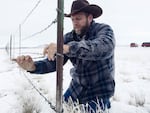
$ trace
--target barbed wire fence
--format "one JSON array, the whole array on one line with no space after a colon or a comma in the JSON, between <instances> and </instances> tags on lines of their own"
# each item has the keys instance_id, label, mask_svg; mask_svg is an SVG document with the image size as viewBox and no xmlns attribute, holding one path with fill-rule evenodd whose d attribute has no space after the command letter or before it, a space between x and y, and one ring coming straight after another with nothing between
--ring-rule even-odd
<instances>
[{"instance_id":1,"label":"barbed wire fence","mask_svg":"<svg viewBox=\"0 0 150 113\"><path fill-rule=\"evenodd\" d=\"M16 32L14 33L19 32L19 47L17 48L15 48L15 43L13 43L13 37L15 41L15 35L14 37L11 33L10 38L10 39L7 44L5 48L6 48L7 53L9 54L10 60L11 60L15 51L12 50L17 49L19 50L19 55L21 52L21 48L22 50L21 45L22 43L21 42L28 39L32 38L38 35L43 33L44 31L48 30L51 26L57 22L57 19L54 19L51 23L41 30L30 35L26 37L22 38L21 34L22 36L22 34L21 30L23 26L27 21L29 18L37 8L42 1L43 0L38 0L34 7L32 9L27 15L24 19L19 25L19 28L15 31ZM22 70L20 70L20 74L23 74L25 78L26 78L29 83L35 90L45 101L46 102L48 103L51 109L55 112L57 112L56 110L56 106L52 104L53 103L49 101L44 95L33 83L31 79L31 78L28 77L26 72L25 72ZM37 57L34 59L38 58L42 58L40 57ZM58 11L57 9L56 11ZM34 54L36 54L35 52Z\"/></svg>"},{"instance_id":2,"label":"barbed wire fence","mask_svg":"<svg viewBox=\"0 0 150 113\"><path fill-rule=\"evenodd\" d=\"M11 53L10 58L11 59L15 56L14 53L15 55L15 50L19 50L19 56L21 53L22 48L25 48L20 46L22 46L22 42L29 39L32 39L48 30L50 27L56 23L57 23L57 18L55 18L51 21L49 23L51 24L49 24L45 27L40 30L30 34L31 35L25 36L21 35L23 34L22 30L24 27L24 26L32 15L33 15L33 11L34 13L35 11L42 2L42 0L38 0L34 6L25 17L22 22L17 26L19 26L16 30L15 32L10 35L10 39L5 47L7 51L7 53ZM16 40L14 39L17 38Z\"/></svg>"}]
</instances>

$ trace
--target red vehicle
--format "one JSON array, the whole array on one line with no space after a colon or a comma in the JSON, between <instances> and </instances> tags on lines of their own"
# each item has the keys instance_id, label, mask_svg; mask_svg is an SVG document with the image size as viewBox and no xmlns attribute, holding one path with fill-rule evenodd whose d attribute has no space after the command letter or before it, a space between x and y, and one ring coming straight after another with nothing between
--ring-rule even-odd
<instances>
[{"instance_id":1,"label":"red vehicle","mask_svg":"<svg viewBox=\"0 0 150 113\"><path fill-rule=\"evenodd\" d=\"M143 42L141 46L144 47L150 47L150 42Z\"/></svg>"},{"instance_id":2,"label":"red vehicle","mask_svg":"<svg viewBox=\"0 0 150 113\"><path fill-rule=\"evenodd\" d=\"M130 47L138 47L138 44L136 43L132 43L131 42Z\"/></svg>"}]
</instances>

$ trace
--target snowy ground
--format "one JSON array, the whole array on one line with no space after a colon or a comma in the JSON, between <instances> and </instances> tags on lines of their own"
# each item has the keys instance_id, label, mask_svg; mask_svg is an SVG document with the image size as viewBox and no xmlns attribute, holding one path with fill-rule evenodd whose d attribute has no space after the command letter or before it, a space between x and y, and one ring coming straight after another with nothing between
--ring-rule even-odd
<instances>
[{"instance_id":1,"label":"snowy ground","mask_svg":"<svg viewBox=\"0 0 150 113\"><path fill-rule=\"evenodd\" d=\"M116 91L114 97L111 99L112 103L112 108L110 109L110 113L150 113L150 61L149 63L150 55L150 48L144 48L140 47L136 48L124 47L116 47L116 53L115 57L116 67L116 77L115 75L116 82ZM48 74L42 75L37 75L26 73L19 69L17 65L9 60L9 56L7 54L4 49L0 49L0 78L0 113L26 113L27 109L32 112L27 113L55 113L49 107L49 106L45 101L32 87L24 76L24 73L30 78L39 90L54 104L55 102L55 88L56 80L55 73ZM69 70L72 66L69 61L64 67L64 93L67 88L70 80L71 79L69 75ZM42 50L33 50L27 49L23 54L30 54L34 57L36 57L35 53L42 53Z\"/></svg>"}]
</instances>

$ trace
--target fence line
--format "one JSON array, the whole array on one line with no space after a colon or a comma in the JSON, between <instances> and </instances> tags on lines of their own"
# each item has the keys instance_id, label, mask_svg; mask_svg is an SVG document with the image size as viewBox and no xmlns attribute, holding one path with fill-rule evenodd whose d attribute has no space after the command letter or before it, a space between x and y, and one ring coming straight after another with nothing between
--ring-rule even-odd
<instances>
[{"instance_id":1,"label":"fence line","mask_svg":"<svg viewBox=\"0 0 150 113\"><path fill-rule=\"evenodd\" d=\"M22 21L20 25L19 23L18 33L19 31L19 49L18 47L19 51L19 55L21 52L21 44L22 40L25 40L40 34L47 30L49 28L55 23L57 22L57 19L55 19L55 20L50 23L52 24L50 24L46 27L40 31L33 34L29 36L22 39L22 30L20 30L24 27L23 26L28 19L39 5L41 2L41 0L38 0L38 1L34 7L32 9L27 15L23 21ZM44 93L43 95L41 91L40 93L40 91L33 83L28 77L24 71L23 70L21 71L24 76L27 80L37 92L37 94L38 92L43 99L44 97L44 99L50 106L50 108L56 112L57 112L56 108L57 107L53 105L44 95ZM6 49L11 56L12 56L12 45L13 47L12 42L13 38L16 38L11 36L10 40L6 46ZM45 56L39 56L41 57L37 57L39 58L43 58ZM15 48L15 43L14 46ZM14 61L16 60L15 58Z\"/></svg>"}]
</instances>

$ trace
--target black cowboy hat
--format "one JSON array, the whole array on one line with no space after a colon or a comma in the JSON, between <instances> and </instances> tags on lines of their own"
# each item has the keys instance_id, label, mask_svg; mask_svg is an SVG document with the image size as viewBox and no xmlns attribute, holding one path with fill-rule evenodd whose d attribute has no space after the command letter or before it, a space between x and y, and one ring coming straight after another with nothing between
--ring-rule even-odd
<instances>
[{"instance_id":1,"label":"black cowboy hat","mask_svg":"<svg viewBox=\"0 0 150 113\"><path fill-rule=\"evenodd\" d=\"M74 1L73 1L71 9L71 13L69 14L65 14L65 17L70 17L70 16L79 12L86 12L93 15L93 18L96 18L102 15L102 8L96 5L92 4L90 5L88 1L86 0L76 0Z\"/></svg>"}]
</instances>

